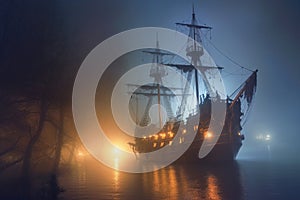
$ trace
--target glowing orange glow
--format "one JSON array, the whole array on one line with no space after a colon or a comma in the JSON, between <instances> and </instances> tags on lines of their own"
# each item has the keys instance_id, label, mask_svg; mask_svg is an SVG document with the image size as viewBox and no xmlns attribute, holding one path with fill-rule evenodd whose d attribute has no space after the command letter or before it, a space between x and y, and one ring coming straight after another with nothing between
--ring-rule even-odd
<instances>
[{"instance_id":1,"label":"glowing orange glow","mask_svg":"<svg viewBox=\"0 0 300 200\"><path fill-rule=\"evenodd\" d=\"M78 157L83 157L84 155L85 154L81 151L78 151L78 155L77 153Z\"/></svg>"},{"instance_id":2,"label":"glowing orange glow","mask_svg":"<svg viewBox=\"0 0 300 200\"><path fill-rule=\"evenodd\" d=\"M118 170L114 170L114 188L117 192L118 191L120 187L120 183L119 178L120 174ZM115 168L118 169L118 164L116 164L117 163L119 162L116 160L115 160Z\"/></svg>"},{"instance_id":3,"label":"glowing orange glow","mask_svg":"<svg viewBox=\"0 0 300 200\"><path fill-rule=\"evenodd\" d=\"M162 139L165 139L166 135L165 133L161 133L160 135Z\"/></svg>"},{"instance_id":4,"label":"glowing orange glow","mask_svg":"<svg viewBox=\"0 0 300 200\"><path fill-rule=\"evenodd\" d=\"M175 136L174 135L174 133L173 133L170 131L169 130L168 135L171 137Z\"/></svg>"},{"instance_id":5,"label":"glowing orange glow","mask_svg":"<svg viewBox=\"0 0 300 200\"><path fill-rule=\"evenodd\" d=\"M119 149L118 148L114 148L114 150L113 148L114 154L119 154Z\"/></svg>"},{"instance_id":6,"label":"glowing orange glow","mask_svg":"<svg viewBox=\"0 0 300 200\"><path fill-rule=\"evenodd\" d=\"M214 135L210 132L206 131L204 134L204 136L207 140L207 138L212 138L213 136Z\"/></svg>"},{"instance_id":7,"label":"glowing orange glow","mask_svg":"<svg viewBox=\"0 0 300 200\"><path fill-rule=\"evenodd\" d=\"M220 200L221 198L219 194L220 193L216 177L212 175L210 175L207 179L208 185L207 189L206 194L207 199Z\"/></svg>"},{"instance_id":8,"label":"glowing orange glow","mask_svg":"<svg viewBox=\"0 0 300 200\"><path fill-rule=\"evenodd\" d=\"M178 199L178 197L176 196L179 191L178 186L179 184L178 183L176 170L172 167L171 166L168 172L168 174L169 186L166 186L166 188L170 188L169 193L170 191L169 195L170 193L169 199Z\"/></svg>"},{"instance_id":9,"label":"glowing orange glow","mask_svg":"<svg viewBox=\"0 0 300 200\"><path fill-rule=\"evenodd\" d=\"M121 153L121 149L120 151L119 147L114 147L112 150L112 156L116 159L118 159Z\"/></svg>"},{"instance_id":10,"label":"glowing orange glow","mask_svg":"<svg viewBox=\"0 0 300 200\"><path fill-rule=\"evenodd\" d=\"M153 144L154 149L157 145L157 143L153 143Z\"/></svg>"},{"instance_id":11,"label":"glowing orange glow","mask_svg":"<svg viewBox=\"0 0 300 200\"><path fill-rule=\"evenodd\" d=\"M183 129L182 133L185 134L186 134L186 129Z\"/></svg>"},{"instance_id":12,"label":"glowing orange glow","mask_svg":"<svg viewBox=\"0 0 300 200\"><path fill-rule=\"evenodd\" d=\"M146 173L143 174L143 179L147 180L151 179L151 181L143 181L145 185L144 186L144 190L149 190L149 186L155 193L162 194L168 194L167 199L178 199L178 195L182 191L178 189L181 187L181 186L178 179L177 172L173 167L167 168L169 169L164 168L159 171L160 172L156 171L152 174Z\"/></svg>"}]
</instances>

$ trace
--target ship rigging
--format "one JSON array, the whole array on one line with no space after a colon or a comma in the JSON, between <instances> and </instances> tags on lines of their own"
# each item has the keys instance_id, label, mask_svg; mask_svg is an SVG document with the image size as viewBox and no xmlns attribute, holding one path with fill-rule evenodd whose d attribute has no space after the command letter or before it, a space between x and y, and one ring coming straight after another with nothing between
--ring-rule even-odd
<instances>
[{"instance_id":1,"label":"ship rigging","mask_svg":"<svg viewBox=\"0 0 300 200\"><path fill-rule=\"evenodd\" d=\"M175 145L181 145L185 143L189 143L190 147L177 162L186 162L190 161L197 162L201 160L232 160L236 157L244 139L241 122L244 116L249 112L249 108L252 103L256 91L257 81L257 70L253 71L240 65L227 56L230 60L241 68L252 72L248 79L234 92L231 97L225 95L225 91L219 91L214 88L210 82L210 77L214 75L214 70L222 70L223 68L216 65L207 65L202 59L204 52L203 43L202 30L211 30L212 27L205 25L199 25L193 8L191 23L176 23L176 25L189 28L189 38L192 38L187 41L186 50L186 54L190 59L189 63L185 63L163 62L163 56L175 56L159 49L158 35L155 48L157 49L144 51L144 52L153 56L154 63L150 70L150 75L154 80L154 84L141 86L132 93L136 104L135 114L136 123L142 126L146 126L150 124L149 113L150 108L154 102L158 104L157 109L160 131L155 134L150 135L136 132L135 143L129 143L135 154L140 154L155 151L166 146L169 146L171 152ZM212 100L226 106L226 114L224 127L217 143L205 159L199 159L198 154L199 148L203 143L204 139L215 137L214 133L208 131L210 121L216 120L211 118L212 111L211 106ZM167 75L167 67L174 68L186 76L186 82L184 88L175 88L182 91L181 100L175 115L173 110L171 98L175 96L168 88L163 86L163 79ZM147 102L141 119L138 119L138 107L137 102L140 95L147 96ZM187 107L189 96L196 96L196 105L193 112L186 109ZM190 95L189 84L193 84L195 87L194 95ZM163 118L161 105L165 106L167 117ZM189 133L194 131L198 132L195 138L190 138ZM206 93L199 86L200 78L206 89ZM174 141L175 134L180 134L178 141ZM217 49L224 57L226 55ZM183 123L183 128L178 128L180 127Z\"/></svg>"}]
</instances>

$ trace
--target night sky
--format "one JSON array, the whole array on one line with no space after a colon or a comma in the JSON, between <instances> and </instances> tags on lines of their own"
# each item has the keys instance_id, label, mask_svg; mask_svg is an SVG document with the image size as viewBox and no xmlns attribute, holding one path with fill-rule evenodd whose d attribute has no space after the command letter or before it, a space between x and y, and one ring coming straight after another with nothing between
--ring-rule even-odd
<instances>
[{"instance_id":1,"label":"night sky","mask_svg":"<svg viewBox=\"0 0 300 200\"><path fill-rule=\"evenodd\" d=\"M74 73L79 67L86 55L98 44L109 37L122 31L133 28L151 26L163 27L176 29L175 22L190 22L192 4L194 3L197 18L199 22L207 24L213 27L212 36L212 42L227 55L242 65L253 70L258 69L258 86L253 109L246 125L243 130L246 137L246 142L242 149L240 157L249 149L255 147L255 143L249 141L257 135L268 133L272 135L273 147L283 153L278 157L284 157L286 153L294 157L298 148L299 130L298 124L300 108L299 104L300 68L299 58L300 52L299 42L300 30L300 2L296 0L281 1L277 0L272 1L262 0L227 1L207 0L198 1L186 0L142 1L134 0L128 1L62 0L57 2L62 20L62 26L65 36L64 40L67 45L70 66L66 73ZM247 77L240 78L237 74L246 73L212 49L208 49L218 65L225 67L223 75L228 88L228 93L234 90L237 83ZM231 73L236 74L231 77L227 75ZM229 82L232 77L234 82Z\"/></svg>"}]
</instances>

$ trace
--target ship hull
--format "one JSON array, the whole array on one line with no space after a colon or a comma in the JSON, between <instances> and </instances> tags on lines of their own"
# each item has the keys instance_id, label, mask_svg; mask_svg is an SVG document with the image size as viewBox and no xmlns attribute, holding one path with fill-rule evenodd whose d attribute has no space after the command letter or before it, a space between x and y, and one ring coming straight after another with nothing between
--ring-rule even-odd
<instances>
[{"instance_id":1,"label":"ship hull","mask_svg":"<svg viewBox=\"0 0 300 200\"><path fill-rule=\"evenodd\" d=\"M229 136L226 134L219 138L219 141L215 144L210 152L203 158L199 158L199 152L201 145L202 147L203 140L200 139L200 136L196 136L194 140L191 144L185 143L165 147L166 151L163 154L156 157L152 157L148 156L146 157L139 154L138 158L142 160L146 160L148 162L160 163L163 162L166 156L172 156L178 153L176 150L178 148L182 148L182 145L186 145L189 146L185 152L175 161L171 164L194 164L201 163L224 162L231 162L235 160L242 145L243 136L232 138L232 140L229 140Z\"/></svg>"},{"instance_id":2,"label":"ship hull","mask_svg":"<svg viewBox=\"0 0 300 200\"><path fill-rule=\"evenodd\" d=\"M145 153L158 150L157 145L163 143L165 151L163 154L155 158L148 157L145 160L157 162L163 162L165 157L168 156L175 157L181 149L186 149L184 152L174 163L178 164L193 163L228 161L234 161L242 145L242 141L244 140L244 135L241 134L240 118L240 114L238 113L232 116L232 112L227 112L225 123L222 132L218 138L217 142L213 144L213 137L218 137L212 133L208 132L208 125L203 122L209 123L210 113L206 113L201 115L198 114L189 116L186 123L183 124L179 121L175 122L172 131L175 133L179 134L177 139L171 138L143 140L145 142L140 144L141 147L148 146L148 149L142 149L142 152L138 151L136 152ZM208 154L201 158L199 158L199 153L200 149L203 145L211 145L211 150ZM145 159L140 155L140 159ZM195 135L192 133L196 131ZM205 144L203 142L205 138ZM170 139L172 142L170 145Z\"/></svg>"},{"instance_id":3,"label":"ship hull","mask_svg":"<svg viewBox=\"0 0 300 200\"><path fill-rule=\"evenodd\" d=\"M238 153L242 145L241 140L240 142L232 143L219 143L215 144L211 151L203 158L199 158L199 151L202 144L202 140L198 142L194 142L186 152L176 161L175 162L176 164L189 163L195 163L212 162L216 162L231 161L235 160Z\"/></svg>"}]
</instances>

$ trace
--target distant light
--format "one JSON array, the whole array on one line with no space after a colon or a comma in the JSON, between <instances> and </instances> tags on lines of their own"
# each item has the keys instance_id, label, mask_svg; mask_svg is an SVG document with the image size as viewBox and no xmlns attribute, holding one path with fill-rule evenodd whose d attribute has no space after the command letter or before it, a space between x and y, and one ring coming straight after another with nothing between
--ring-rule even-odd
<instances>
[{"instance_id":1,"label":"distant light","mask_svg":"<svg viewBox=\"0 0 300 200\"><path fill-rule=\"evenodd\" d=\"M266 135L261 134L257 136L256 137L257 140L266 141L270 141L271 139L271 135L270 134L266 134Z\"/></svg>"},{"instance_id":2,"label":"distant light","mask_svg":"<svg viewBox=\"0 0 300 200\"><path fill-rule=\"evenodd\" d=\"M118 147L114 147L113 150L113 154L115 158L118 158L120 153L120 149Z\"/></svg>"},{"instance_id":3,"label":"distant light","mask_svg":"<svg viewBox=\"0 0 300 200\"><path fill-rule=\"evenodd\" d=\"M78 157L83 157L84 155L85 154L81 151L78 151L78 155L77 153Z\"/></svg>"},{"instance_id":4,"label":"distant light","mask_svg":"<svg viewBox=\"0 0 300 200\"><path fill-rule=\"evenodd\" d=\"M263 140L264 136L261 134L255 137L257 138L255 139L259 140Z\"/></svg>"}]
</instances>

